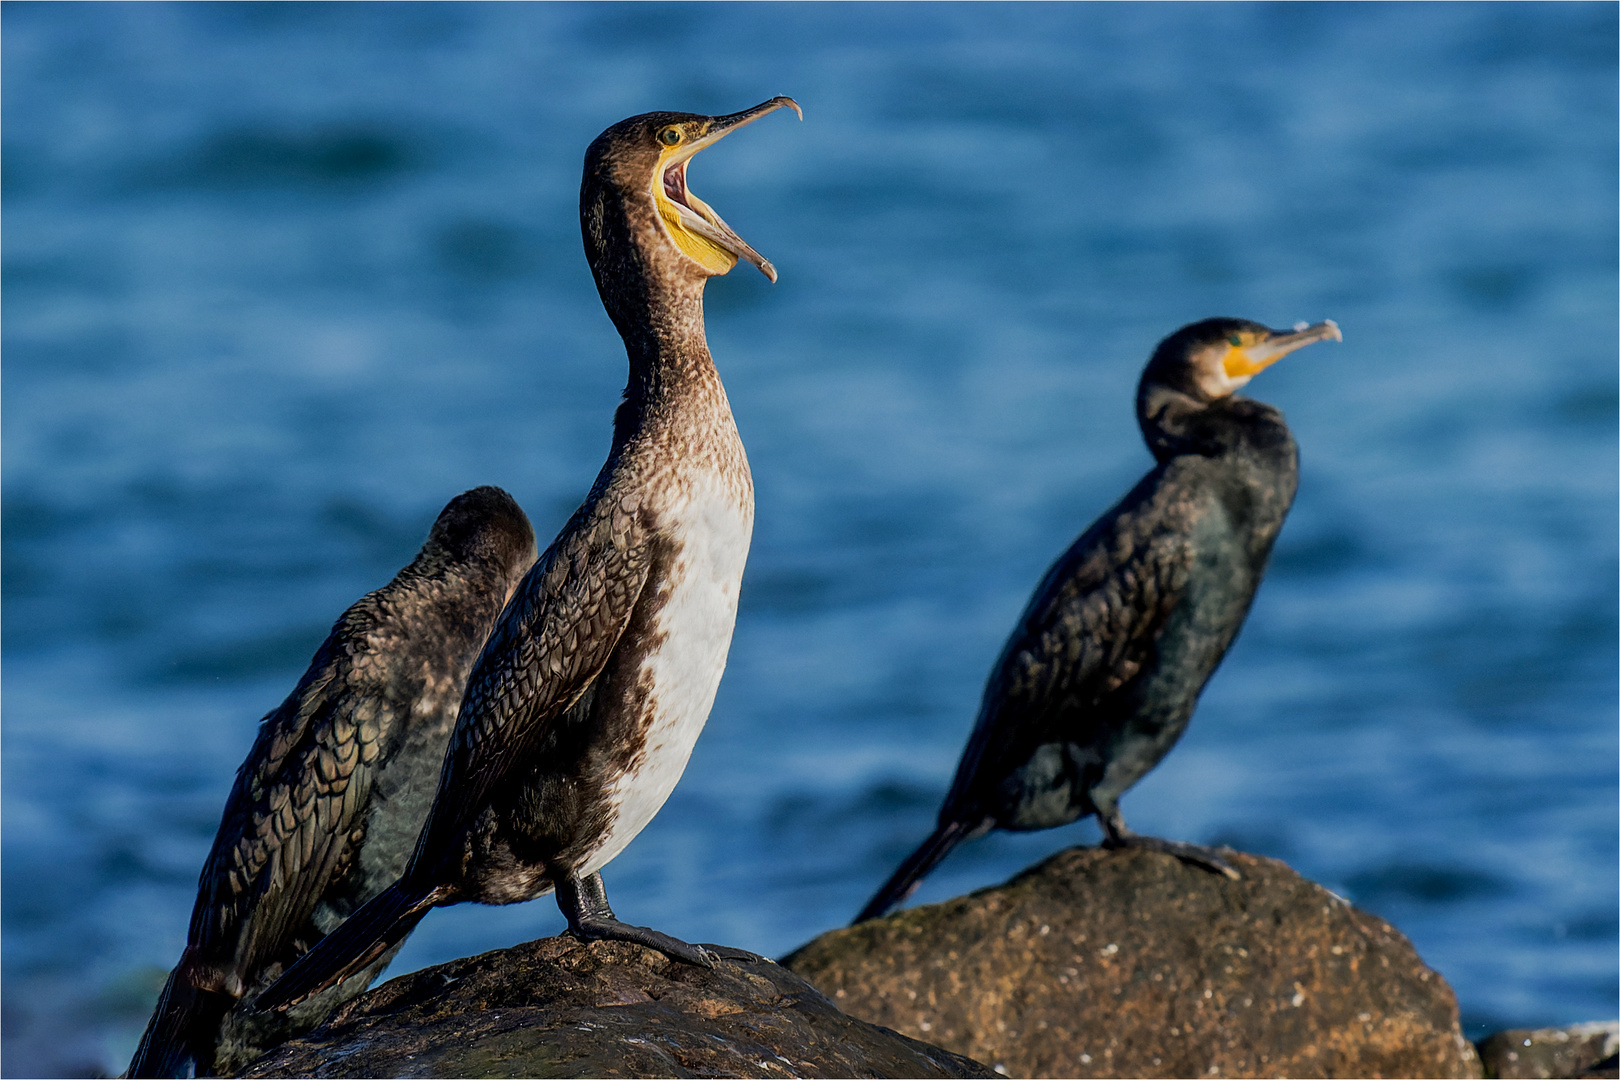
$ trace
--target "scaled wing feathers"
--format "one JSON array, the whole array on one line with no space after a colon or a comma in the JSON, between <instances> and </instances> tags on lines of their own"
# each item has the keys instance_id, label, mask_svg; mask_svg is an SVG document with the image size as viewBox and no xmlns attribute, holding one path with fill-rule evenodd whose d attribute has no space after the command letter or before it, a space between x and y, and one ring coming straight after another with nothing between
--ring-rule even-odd
<instances>
[{"instance_id":1,"label":"scaled wing feathers","mask_svg":"<svg viewBox=\"0 0 1620 1080\"><path fill-rule=\"evenodd\" d=\"M364 640L365 625L350 623L335 630L292 695L262 722L256 746L239 772L213 849L205 865L193 922L193 938L207 953L210 942L236 939L234 971L256 971L271 963L290 963L312 942L294 940L304 935L323 892L348 869L362 824L361 815L370 786L370 771L359 766L375 758L381 741L405 716L378 686L368 692ZM220 987L236 995L252 988Z\"/></svg>"},{"instance_id":2,"label":"scaled wing feathers","mask_svg":"<svg viewBox=\"0 0 1620 1080\"><path fill-rule=\"evenodd\" d=\"M583 696L607 662L624 631L649 576L651 556L635 495L616 497L610 493L583 506L524 579L500 619L470 677L439 783L439 792L455 791L454 800L437 800L419 842L412 869L444 854L516 763L520 765L551 724Z\"/></svg>"},{"instance_id":3,"label":"scaled wing feathers","mask_svg":"<svg viewBox=\"0 0 1620 1080\"><path fill-rule=\"evenodd\" d=\"M1193 552L1177 522L1176 508L1157 505L1152 490L1158 469L1081 537L1051 567L1029 603L987 683L981 710L941 818L976 813L973 793L976 776L1000 777L1061 730L1072 738L1089 723L1104 724L1109 718L1087 714L1098 699L1130 681L1152 662L1156 640L1186 587Z\"/></svg>"}]
</instances>

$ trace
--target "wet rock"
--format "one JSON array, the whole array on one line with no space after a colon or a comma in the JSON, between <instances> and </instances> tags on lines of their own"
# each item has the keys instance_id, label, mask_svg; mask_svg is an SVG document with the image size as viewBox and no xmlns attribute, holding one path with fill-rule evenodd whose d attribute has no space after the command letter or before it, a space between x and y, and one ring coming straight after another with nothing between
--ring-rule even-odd
<instances>
[{"instance_id":1,"label":"wet rock","mask_svg":"<svg viewBox=\"0 0 1620 1080\"><path fill-rule=\"evenodd\" d=\"M1615 1076L1618 1070L1613 1059L1620 1048L1620 1023L1608 1022L1535 1030L1510 1030L1498 1032L1481 1041L1478 1048L1487 1077L1535 1079Z\"/></svg>"},{"instance_id":2,"label":"wet rock","mask_svg":"<svg viewBox=\"0 0 1620 1080\"><path fill-rule=\"evenodd\" d=\"M1479 1077L1480 1063L1459 1029L1455 995L1397 931L1274 861L1235 852L1228 856L1244 877L1234 882L1158 853L1078 848L1062 852L1004 885L823 935L782 961L833 998L846 1012L981 1060L1014 1077Z\"/></svg>"},{"instance_id":3,"label":"wet rock","mask_svg":"<svg viewBox=\"0 0 1620 1080\"><path fill-rule=\"evenodd\" d=\"M443 965L392 980L345 1007L330 1023L264 1057L242 1074L249 1077L789 1077L986 1077L996 1075L975 1062L845 1015L801 978L763 958L720 962L712 971L673 961L641 946L556 937Z\"/></svg>"}]
</instances>

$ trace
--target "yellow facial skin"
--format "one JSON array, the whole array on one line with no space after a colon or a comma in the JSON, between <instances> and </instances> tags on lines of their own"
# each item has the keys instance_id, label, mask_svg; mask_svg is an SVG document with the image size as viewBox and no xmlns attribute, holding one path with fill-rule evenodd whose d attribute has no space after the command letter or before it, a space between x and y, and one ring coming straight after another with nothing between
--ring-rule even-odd
<instances>
[{"instance_id":1,"label":"yellow facial skin","mask_svg":"<svg viewBox=\"0 0 1620 1080\"><path fill-rule=\"evenodd\" d=\"M1229 393L1245 385L1258 373L1297 349L1324 340L1342 341L1342 334L1333 319L1307 326L1303 324L1293 333L1279 333L1263 330L1238 332L1226 341L1220 360L1220 368Z\"/></svg>"},{"instance_id":2,"label":"yellow facial skin","mask_svg":"<svg viewBox=\"0 0 1620 1080\"><path fill-rule=\"evenodd\" d=\"M686 165L697 152L735 130L779 108L791 108L802 117L802 112L792 98L778 97L743 112L731 116L670 123L654 133L661 150L653 175L650 192L667 234L678 249L711 276L727 274L741 258L755 264L772 283L778 279L774 266L737 235L710 206L691 193L686 183Z\"/></svg>"},{"instance_id":3,"label":"yellow facial skin","mask_svg":"<svg viewBox=\"0 0 1620 1080\"><path fill-rule=\"evenodd\" d=\"M1237 335L1239 341L1235 344L1229 341L1221 363L1228 378L1251 377L1281 357L1273 356L1263 361L1256 361L1247 349L1255 343L1256 335L1252 333Z\"/></svg>"}]
</instances>

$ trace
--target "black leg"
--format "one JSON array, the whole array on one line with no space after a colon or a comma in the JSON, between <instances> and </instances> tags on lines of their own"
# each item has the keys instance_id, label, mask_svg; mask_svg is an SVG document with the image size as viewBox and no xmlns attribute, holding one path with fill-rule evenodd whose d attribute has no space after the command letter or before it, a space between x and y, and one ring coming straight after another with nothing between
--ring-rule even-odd
<instances>
[{"instance_id":1,"label":"black leg","mask_svg":"<svg viewBox=\"0 0 1620 1080\"><path fill-rule=\"evenodd\" d=\"M1099 809L1097 817L1105 833L1103 846L1112 850L1130 847L1157 851L1172 855L1183 861L1234 880L1242 880L1237 870L1211 848L1189 843L1139 835L1126 828L1122 813L1116 805L1105 812Z\"/></svg>"},{"instance_id":2,"label":"black leg","mask_svg":"<svg viewBox=\"0 0 1620 1080\"><path fill-rule=\"evenodd\" d=\"M716 954L649 928L625 924L618 919L610 908L600 874L592 874L582 878L566 878L556 883L556 896L559 907L568 920L570 932L584 940L617 940L639 944L661 952L671 958L707 968L713 966Z\"/></svg>"}]
</instances>

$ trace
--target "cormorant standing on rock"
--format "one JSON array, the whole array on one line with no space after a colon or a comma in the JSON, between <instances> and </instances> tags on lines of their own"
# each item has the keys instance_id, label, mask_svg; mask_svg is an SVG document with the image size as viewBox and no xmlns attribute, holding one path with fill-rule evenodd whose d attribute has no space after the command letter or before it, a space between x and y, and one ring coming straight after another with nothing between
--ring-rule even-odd
<instances>
[{"instance_id":1,"label":"cormorant standing on rock","mask_svg":"<svg viewBox=\"0 0 1620 1080\"><path fill-rule=\"evenodd\" d=\"M387 585L359 600L340 617L292 694L263 720L253 748L239 770L200 881L186 948L164 989L127 1074L133 1077L172 1077L233 1072L275 1045L312 1028L337 1006L361 993L393 955L380 955L357 976L285 1014L264 1014L239 1002L264 988L322 936L394 880L404 867L427 811L433 778L440 768L469 672L502 607L537 555L533 530L519 506L500 488L480 487L456 497L442 510L418 556Z\"/></svg>"},{"instance_id":2,"label":"cormorant standing on rock","mask_svg":"<svg viewBox=\"0 0 1620 1080\"><path fill-rule=\"evenodd\" d=\"M1343 340L1332 320L1283 333L1245 320L1217 318L1185 326L1160 343L1141 376L1136 401L1137 422L1158 464L1115 506L1089 527L1045 575L1001 654L984 691L979 716L933 831L855 918L856 923L880 916L898 903L959 843L997 828L1032 832L1096 815L1109 847L1143 847L1172 854L1234 878L1238 873L1207 847L1137 835L1125 828L1119 798L1159 762L1184 732L1200 693L1243 624L1297 486L1297 449L1279 410L1234 393L1262 369L1296 349L1324 339Z\"/></svg>"},{"instance_id":3,"label":"cormorant standing on rock","mask_svg":"<svg viewBox=\"0 0 1620 1080\"><path fill-rule=\"evenodd\" d=\"M523 582L488 643L470 679L432 809L406 873L258 998L259 1008L285 1008L341 979L401 940L432 907L470 901L499 904L527 901L553 890L575 936L638 942L690 963L711 965L716 954L650 929L621 923L609 908L599 871L652 819L680 778L716 694L728 651L753 520L753 489L746 457L704 335L702 299L706 280L747 258L774 281L775 270L686 187L686 166L696 151L793 100L781 97L723 118L666 112L635 116L607 128L587 149L581 193L581 231L599 294L627 349L631 375L615 419L610 453L589 495Z\"/></svg>"}]
</instances>

